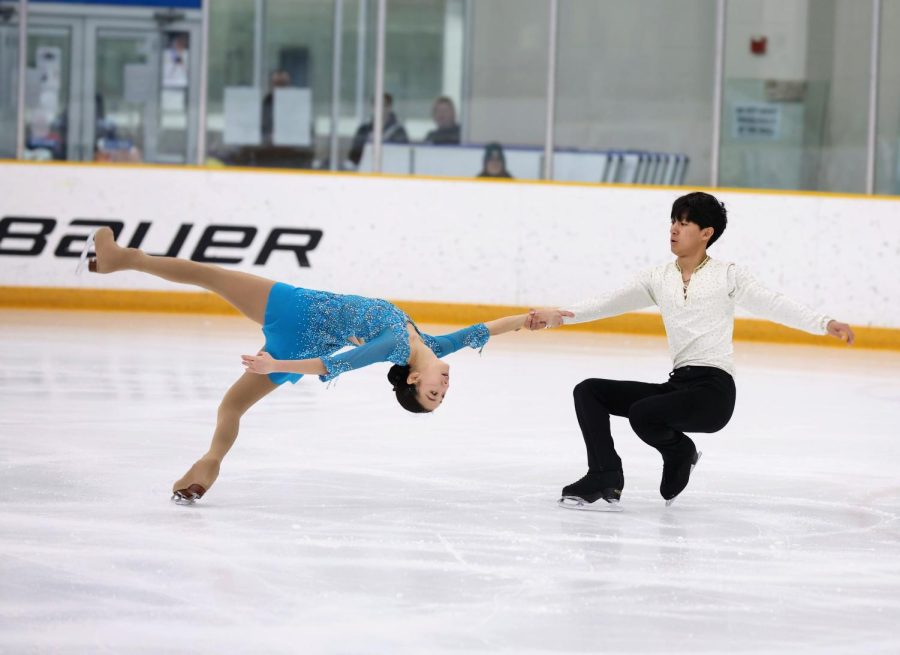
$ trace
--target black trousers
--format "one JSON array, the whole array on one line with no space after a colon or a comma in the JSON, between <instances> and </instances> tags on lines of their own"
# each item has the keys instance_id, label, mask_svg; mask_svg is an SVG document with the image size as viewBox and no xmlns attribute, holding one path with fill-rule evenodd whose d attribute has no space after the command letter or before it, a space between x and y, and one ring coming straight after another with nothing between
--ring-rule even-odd
<instances>
[{"instance_id":1,"label":"black trousers","mask_svg":"<svg viewBox=\"0 0 900 655\"><path fill-rule=\"evenodd\" d=\"M622 470L621 459L615 450L610 428L610 415L627 417L635 433L645 442L659 451L665 461L681 459L693 453L695 445L683 432L711 433L722 429L732 417L736 396L736 390L732 376L723 370L711 367L685 366L672 371L667 382L659 384L601 379L586 379L574 387L574 399L577 417L584 437L590 472Z\"/></svg>"}]
</instances>

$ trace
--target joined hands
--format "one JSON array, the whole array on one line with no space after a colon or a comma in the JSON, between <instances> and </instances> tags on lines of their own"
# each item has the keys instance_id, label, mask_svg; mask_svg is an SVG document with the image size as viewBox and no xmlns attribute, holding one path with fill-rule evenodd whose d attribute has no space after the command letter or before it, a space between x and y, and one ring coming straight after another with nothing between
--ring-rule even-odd
<instances>
[{"instance_id":1,"label":"joined hands","mask_svg":"<svg viewBox=\"0 0 900 655\"><path fill-rule=\"evenodd\" d=\"M535 330L558 327L562 325L564 316L570 318L575 317L573 312L552 308L530 309L525 321L524 327L530 330Z\"/></svg>"}]
</instances>

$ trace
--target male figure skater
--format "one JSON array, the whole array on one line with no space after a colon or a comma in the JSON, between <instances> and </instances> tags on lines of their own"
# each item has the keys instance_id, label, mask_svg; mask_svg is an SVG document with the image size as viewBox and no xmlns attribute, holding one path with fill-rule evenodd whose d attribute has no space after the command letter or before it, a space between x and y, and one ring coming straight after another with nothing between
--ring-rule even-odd
<instances>
[{"instance_id":1,"label":"male figure skater","mask_svg":"<svg viewBox=\"0 0 900 655\"><path fill-rule=\"evenodd\" d=\"M637 436L662 454L663 468L660 493L669 506L685 488L701 454L685 432L718 432L730 421L735 401L732 354L734 309L736 304L764 318L814 334L829 334L851 345L855 338L850 326L829 318L760 285L744 267L710 258L706 251L723 233L727 223L725 206L708 193L694 192L676 199L671 210L670 247L677 260L639 273L625 287L563 309L532 310L525 326L534 329L599 320L656 304L660 308L674 365L667 381L661 384L601 379L585 379L574 388L575 410L587 449L588 473L562 490L561 507L616 512L624 484L622 463L613 445L609 415L627 417Z\"/></svg>"}]
</instances>

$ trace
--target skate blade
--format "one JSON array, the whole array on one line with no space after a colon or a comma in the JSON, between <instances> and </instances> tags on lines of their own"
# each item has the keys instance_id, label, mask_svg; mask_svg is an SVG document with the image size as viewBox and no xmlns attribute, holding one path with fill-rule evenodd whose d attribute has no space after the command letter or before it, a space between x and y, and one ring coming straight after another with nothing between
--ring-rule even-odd
<instances>
[{"instance_id":1,"label":"skate blade","mask_svg":"<svg viewBox=\"0 0 900 655\"><path fill-rule=\"evenodd\" d=\"M693 470L697 465L702 455L702 452L698 450L697 453L697 459L691 467L691 474L693 474ZM666 508L672 505L676 499L680 494L678 494L672 498L665 501Z\"/></svg>"},{"instance_id":2,"label":"skate blade","mask_svg":"<svg viewBox=\"0 0 900 655\"><path fill-rule=\"evenodd\" d=\"M186 506L195 504L195 503L200 497L199 495L191 492L183 491L175 491L170 499L176 504Z\"/></svg>"},{"instance_id":3,"label":"skate blade","mask_svg":"<svg viewBox=\"0 0 900 655\"><path fill-rule=\"evenodd\" d=\"M206 491L204 487L198 484L192 484L186 488L175 490L172 495L171 500L177 504L182 505L192 505L204 495Z\"/></svg>"},{"instance_id":4,"label":"skate blade","mask_svg":"<svg viewBox=\"0 0 900 655\"><path fill-rule=\"evenodd\" d=\"M76 267L75 274L78 275L82 274L87 267L88 263L88 254L94 247L97 230L93 230L89 235L81 252L78 263Z\"/></svg>"},{"instance_id":5,"label":"skate blade","mask_svg":"<svg viewBox=\"0 0 900 655\"><path fill-rule=\"evenodd\" d=\"M558 501L558 506L562 508L573 510L600 512L620 512L624 509L619 505L619 501L609 501L602 499L589 503L578 497L570 496L563 496Z\"/></svg>"},{"instance_id":6,"label":"skate blade","mask_svg":"<svg viewBox=\"0 0 900 655\"><path fill-rule=\"evenodd\" d=\"M183 491L177 491L172 494L172 502L178 505L192 505L201 499L197 494Z\"/></svg>"}]
</instances>

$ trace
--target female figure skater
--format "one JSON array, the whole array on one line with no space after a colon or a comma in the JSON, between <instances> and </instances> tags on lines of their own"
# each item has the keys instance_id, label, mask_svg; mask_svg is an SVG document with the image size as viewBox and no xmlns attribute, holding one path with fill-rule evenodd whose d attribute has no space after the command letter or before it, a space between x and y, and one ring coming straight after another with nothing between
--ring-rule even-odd
<instances>
[{"instance_id":1,"label":"female figure skater","mask_svg":"<svg viewBox=\"0 0 900 655\"><path fill-rule=\"evenodd\" d=\"M145 272L173 282L196 285L217 294L262 327L266 342L260 353L241 356L246 371L226 393L218 409L216 426L209 450L173 486L173 501L189 505L203 496L217 479L221 462L237 438L240 419L249 408L285 381L296 383L304 374L318 375L321 381L329 381L341 374L377 362L392 362L388 377L400 405L412 413L431 412L441 405L449 387L449 366L439 359L464 347L482 348L490 336L522 328L527 314L480 323L446 335L435 337L422 333L405 313L385 300L298 288L254 275L182 259L149 255L138 249L118 247L111 229L104 227L89 238L82 254L83 263L92 248L97 254L87 262L90 272L105 273L128 270ZM356 346L350 351L334 354L347 345Z\"/></svg>"}]
</instances>

